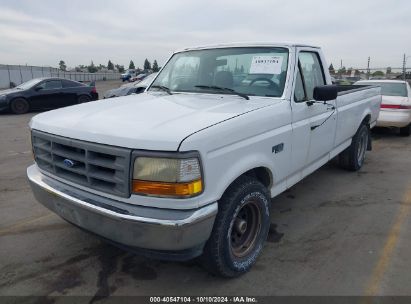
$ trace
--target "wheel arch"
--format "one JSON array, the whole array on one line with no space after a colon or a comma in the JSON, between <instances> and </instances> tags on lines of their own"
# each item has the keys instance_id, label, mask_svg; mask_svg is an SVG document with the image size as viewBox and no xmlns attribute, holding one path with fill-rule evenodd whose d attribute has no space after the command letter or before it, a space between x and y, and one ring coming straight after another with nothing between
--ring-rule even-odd
<instances>
[{"instance_id":1,"label":"wheel arch","mask_svg":"<svg viewBox=\"0 0 411 304\"><path fill-rule=\"evenodd\" d=\"M360 125L363 124L370 125L371 121L371 113L367 112L363 115L363 118L360 124Z\"/></svg>"},{"instance_id":2,"label":"wheel arch","mask_svg":"<svg viewBox=\"0 0 411 304\"><path fill-rule=\"evenodd\" d=\"M258 166L244 170L235 177L231 179L231 180L228 185L225 189L222 195L229 189L232 184L242 177L245 176L251 177L256 179L264 185L270 193L271 186L272 187L274 182L273 173L270 168L267 167L263 165L262 166Z\"/></svg>"},{"instance_id":3,"label":"wheel arch","mask_svg":"<svg viewBox=\"0 0 411 304\"><path fill-rule=\"evenodd\" d=\"M366 112L365 116L362 117L364 117L361 122L358 128L362 125L365 124L370 130L371 118L371 113ZM371 136L368 136L367 150L370 151L372 150L372 141Z\"/></svg>"},{"instance_id":4,"label":"wheel arch","mask_svg":"<svg viewBox=\"0 0 411 304\"><path fill-rule=\"evenodd\" d=\"M80 98L84 96L85 97L89 98L89 101L93 100L92 99L92 97L90 93L81 92L83 93L79 93L77 96L77 100L78 102Z\"/></svg>"}]
</instances>

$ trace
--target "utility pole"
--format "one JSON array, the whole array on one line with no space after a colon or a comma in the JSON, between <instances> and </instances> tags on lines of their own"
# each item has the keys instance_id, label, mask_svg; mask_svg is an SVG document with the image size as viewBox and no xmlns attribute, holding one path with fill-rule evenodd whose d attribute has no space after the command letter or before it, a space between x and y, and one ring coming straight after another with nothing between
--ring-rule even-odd
<instances>
[{"instance_id":1,"label":"utility pole","mask_svg":"<svg viewBox=\"0 0 411 304\"><path fill-rule=\"evenodd\" d=\"M370 57L368 57L367 70L367 81L370 77Z\"/></svg>"},{"instance_id":2,"label":"utility pole","mask_svg":"<svg viewBox=\"0 0 411 304\"><path fill-rule=\"evenodd\" d=\"M403 79L405 82L406 78L406 54L404 54L403 59Z\"/></svg>"}]
</instances>

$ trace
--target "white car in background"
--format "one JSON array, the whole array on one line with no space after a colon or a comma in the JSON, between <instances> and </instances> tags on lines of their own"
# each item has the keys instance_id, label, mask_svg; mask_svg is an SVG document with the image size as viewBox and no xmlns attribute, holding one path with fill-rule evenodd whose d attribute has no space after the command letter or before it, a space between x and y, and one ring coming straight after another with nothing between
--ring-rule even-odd
<instances>
[{"instance_id":1,"label":"white car in background","mask_svg":"<svg viewBox=\"0 0 411 304\"><path fill-rule=\"evenodd\" d=\"M382 100L380 113L377 122L377 126L384 127L395 127L400 128L400 134L404 136L409 136L411 129L411 88L408 82L400 80L365 80L354 83L357 85L375 85L381 87Z\"/></svg>"}]
</instances>

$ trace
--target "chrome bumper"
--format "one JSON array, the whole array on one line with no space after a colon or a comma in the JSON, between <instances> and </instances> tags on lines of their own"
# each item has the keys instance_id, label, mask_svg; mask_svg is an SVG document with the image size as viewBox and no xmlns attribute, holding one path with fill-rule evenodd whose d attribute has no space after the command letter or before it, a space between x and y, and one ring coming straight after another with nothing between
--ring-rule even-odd
<instances>
[{"instance_id":1,"label":"chrome bumper","mask_svg":"<svg viewBox=\"0 0 411 304\"><path fill-rule=\"evenodd\" d=\"M40 172L36 164L27 168L28 179L35 197L40 203L66 220L71 223L117 244L129 247L169 252L185 251L195 248L198 256L211 233L217 211L217 202L195 210L180 210L151 208L127 204L81 190L55 180Z\"/></svg>"}]
</instances>

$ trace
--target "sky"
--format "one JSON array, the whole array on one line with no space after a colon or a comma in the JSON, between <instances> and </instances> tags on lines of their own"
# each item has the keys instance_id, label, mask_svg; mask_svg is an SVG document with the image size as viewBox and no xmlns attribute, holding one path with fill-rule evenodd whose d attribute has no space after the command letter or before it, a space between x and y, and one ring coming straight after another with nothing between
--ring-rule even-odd
<instances>
[{"instance_id":1,"label":"sky","mask_svg":"<svg viewBox=\"0 0 411 304\"><path fill-rule=\"evenodd\" d=\"M128 67L129 60L133 60L136 66L142 67L145 58L152 62L155 58L161 67L174 50L187 47L217 43L259 41L304 43L321 46L329 64L339 67L341 59L344 67L366 68L369 55L371 67L401 67L404 52L411 57L411 0L346 0L342 1L322 0L218 0L143 0L80 0L0 0L0 64L25 64L57 67L60 60L64 60L69 68L81 64L88 65L92 59L95 64L107 64L108 60Z\"/></svg>"}]
</instances>

